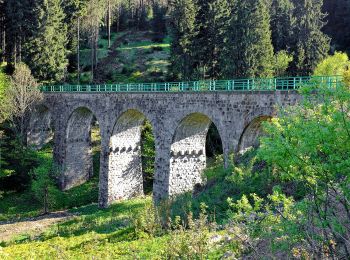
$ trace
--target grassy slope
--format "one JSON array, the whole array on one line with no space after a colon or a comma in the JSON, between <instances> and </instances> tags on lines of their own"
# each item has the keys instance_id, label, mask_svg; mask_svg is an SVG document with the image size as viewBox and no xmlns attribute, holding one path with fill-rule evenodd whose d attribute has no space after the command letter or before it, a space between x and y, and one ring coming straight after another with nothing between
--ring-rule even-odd
<instances>
[{"instance_id":1,"label":"grassy slope","mask_svg":"<svg viewBox=\"0 0 350 260\"><path fill-rule=\"evenodd\" d=\"M52 226L43 233L35 237L24 234L7 244L0 250L0 258L10 259L17 258L25 259L38 258L49 259L54 258L77 259L95 258L100 259L110 258L127 259L161 259L168 248L168 243L172 243L172 237L168 234L153 236L135 231L135 220L139 214L147 218L147 209L152 204L151 196L113 204L109 209L98 209L96 203L70 210L77 215L74 219ZM208 206L208 215L210 219L224 224L227 219L226 212L228 208L226 200L229 197L240 198L242 193L257 192L265 192L271 184L266 182L265 174L252 173L254 158L254 152L246 156L239 168L231 168L224 171L221 159L206 170L207 185L193 197L188 194L178 198L171 207L172 215L180 215L185 216L185 212L191 208L197 214L203 201ZM238 169L242 170L247 173L239 176ZM216 254L215 247L212 254ZM233 177L238 174L238 178ZM78 202L81 199L77 197Z\"/></svg>"},{"instance_id":2,"label":"grassy slope","mask_svg":"<svg viewBox=\"0 0 350 260\"><path fill-rule=\"evenodd\" d=\"M72 220L52 226L48 230L31 241L15 241L0 249L0 259L7 259L19 258L24 259L50 259L54 258L75 259L84 259L88 258L109 259L113 258L124 259L131 259L136 257L143 258L156 258L160 256L165 247L167 238L166 236L153 238L146 235L144 237L136 235L132 226L132 218L142 210L146 205L151 203L151 198L144 199L136 199L121 203L116 204L106 210L99 210L95 204L79 208L72 211L80 215Z\"/></svg>"},{"instance_id":3,"label":"grassy slope","mask_svg":"<svg viewBox=\"0 0 350 260\"><path fill-rule=\"evenodd\" d=\"M108 50L107 40L103 39L99 40L98 58L99 62L95 74L95 82L102 83L126 83L163 81L166 79L170 49L170 38L165 38L163 43L155 43L151 41L152 37L151 33L146 31L142 32L136 31L128 31L115 34L113 34L111 48ZM90 65L91 53L89 49L81 50L81 62L84 73L82 75L82 83L89 83Z\"/></svg>"}]
</instances>

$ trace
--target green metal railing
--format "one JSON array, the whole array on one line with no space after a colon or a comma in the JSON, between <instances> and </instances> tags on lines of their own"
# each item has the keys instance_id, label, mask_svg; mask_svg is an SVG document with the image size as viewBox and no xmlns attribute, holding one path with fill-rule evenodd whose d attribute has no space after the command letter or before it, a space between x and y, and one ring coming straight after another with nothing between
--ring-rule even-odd
<instances>
[{"instance_id":1,"label":"green metal railing","mask_svg":"<svg viewBox=\"0 0 350 260\"><path fill-rule=\"evenodd\" d=\"M296 90L303 86L318 86L335 87L342 83L342 76L318 76L314 77L306 76L302 77L271 78L257 79L246 79L224 80L219 80L215 81L211 80L205 81L176 82L148 83L116 84L84 85L64 85L42 86L41 89L42 92L86 92L90 93L101 92L190 92L213 91L281 91Z\"/></svg>"}]
</instances>

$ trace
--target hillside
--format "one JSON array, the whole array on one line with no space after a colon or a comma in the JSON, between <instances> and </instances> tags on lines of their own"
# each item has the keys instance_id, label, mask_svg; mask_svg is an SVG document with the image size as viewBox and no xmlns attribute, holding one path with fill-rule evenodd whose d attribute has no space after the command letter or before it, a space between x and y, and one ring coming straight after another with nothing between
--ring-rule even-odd
<instances>
[{"instance_id":1,"label":"hillside","mask_svg":"<svg viewBox=\"0 0 350 260\"><path fill-rule=\"evenodd\" d=\"M162 43L156 43L152 41L152 33L148 31L127 31L112 35L112 44L110 49L108 49L108 42L104 39L99 39L98 59L99 57L94 79L95 83L109 83L154 82L158 82L166 80L170 53L170 39L166 37ZM81 50L81 61L84 80L89 80L89 74L91 73L90 50Z\"/></svg>"}]
</instances>

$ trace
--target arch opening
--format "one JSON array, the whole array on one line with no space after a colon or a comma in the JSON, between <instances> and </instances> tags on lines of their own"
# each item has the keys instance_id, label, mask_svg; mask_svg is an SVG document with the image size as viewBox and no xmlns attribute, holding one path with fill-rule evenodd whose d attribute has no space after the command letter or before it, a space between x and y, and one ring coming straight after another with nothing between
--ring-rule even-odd
<instances>
[{"instance_id":1,"label":"arch opening","mask_svg":"<svg viewBox=\"0 0 350 260\"><path fill-rule=\"evenodd\" d=\"M171 147L170 166L169 195L172 196L195 190L203 185L204 181L203 172L207 165L207 155L213 157L218 154L222 153L222 144L220 135L215 125L208 116L200 113L193 113L184 118L177 127Z\"/></svg>"},{"instance_id":2,"label":"arch opening","mask_svg":"<svg viewBox=\"0 0 350 260\"><path fill-rule=\"evenodd\" d=\"M132 109L125 112L118 118L113 130L109 146L108 189L108 193L109 203L116 201L123 200L143 195L152 191L154 167L154 139L152 131L152 126L143 113Z\"/></svg>"},{"instance_id":3,"label":"arch opening","mask_svg":"<svg viewBox=\"0 0 350 260\"><path fill-rule=\"evenodd\" d=\"M67 190L80 185L92 178L99 170L99 161L101 146L101 141L99 124L94 114L87 108L82 107L76 109L71 115L68 122L66 133L66 150L65 157L64 172L61 184L63 190Z\"/></svg>"},{"instance_id":4,"label":"arch opening","mask_svg":"<svg viewBox=\"0 0 350 260\"><path fill-rule=\"evenodd\" d=\"M241 135L238 146L238 153L242 154L251 149L258 148L260 144L260 137L264 136L265 134L264 130L263 129L263 122L269 121L273 118L270 116L259 116L251 121L245 128L242 134Z\"/></svg>"},{"instance_id":5,"label":"arch opening","mask_svg":"<svg viewBox=\"0 0 350 260\"><path fill-rule=\"evenodd\" d=\"M30 117L28 129L27 134L27 144L32 147L36 150L40 150L48 143L53 140L54 133L54 129L52 117L50 110L46 106L42 105L35 109Z\"/></svg>"}]
</instances>

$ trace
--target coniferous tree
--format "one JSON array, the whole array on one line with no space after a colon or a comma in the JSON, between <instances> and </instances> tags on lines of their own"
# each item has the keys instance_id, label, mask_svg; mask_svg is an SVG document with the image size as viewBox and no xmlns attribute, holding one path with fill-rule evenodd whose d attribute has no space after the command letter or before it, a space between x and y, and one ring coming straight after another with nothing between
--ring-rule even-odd
<instances>
[{"instance_id":1,"label":"coniferous tree","mask_svg":"<svg viewBox=\"0 0 350 260\"><path fill-rule=\"evenodd\" d=\"M67 41L67 29L64 23L64 15L60 0L43 0L36 12L36 16L39 22L39 26L33 36L31 37L26 45L26 55L25 59L35 77L43 81L60 81L64 78L66 69L68 62L66 57L67 53L66 47Z\"/></svg>"},{"instance_id":2,"label":"coniferous tree","mask_svg":"<svg viewBox=\"0 0 350 260\"><path fill-rule=\"evenodd\" d=\"M295 24L294 11L294 6L291 0L272 0L271 7L271 20L272 42L276 53L282 50L289 50L291 46L293 34L293 29Z\"/></svg>"},{"instance_id":3,"label":"coniferous tree","mask_svg":"<svg viewBox=\"0 0 350 260\"><path fill-rule=\"evenodd\" d=\"M153 6L153 15L152 26L152 30L154 34L153 39L153 41L158 42L162 42L167 32L165 16L166 14L166 8L162 6L158 3L154 3Z\"/></svg>"},{"instance_id":4,"label":"coniferous tree","mask_svg":"<svg viewBox=\"0 0 350 260\"><path fill-rule=\"evenodd\" d=\"M193 72L191 46L194 29L195 13L196 13L195 6L193 0L174 0L171 4L170 34L172 39L171 47L170 49L171 53L170 60L170 75L173 79L182 80L186 80L190 79Z\"/></svg>"},{"instance_id":5,"label":"coniferous tree","mask_svg":"<svg viewBox=\"0 0 350 260\"><path fill-rule=\"evenodd\" d=\"M5 62L5 53L6 39L6 35L5 18L5 5L3 0L0 0L0 62Z\"/></svg>"},{"instance_id":6,"label":"coniferous tree","mask_svg":"<svg viewBox=\"0 0 350 260\"><path fill-rule=\"evenodd\" d=\"M38 26L38 21L36 18L34 13L38 6L38 2L34 0L23 0L19 1L15 0L6 0L4 3L5 11L6 41L6 59L9 64L15 65L22 61L22 57L24 53L24 45L27 40L34 34Z\"/></svg>"},{"instance_id":7,"label":"coniferous tree","mask_svg":"<svg viewBox=\"0 0 350 260\"><path fill-rule=\"evenodd\" d=\"M297 22L294 28L294 38L295 40L293 48L294 54L294 61L292 67L293 72L300 75L310 74L321 60L325 58L330 49L330 38L321 31L325 24L324 20L325 15L322 11L323 0L294 0L295 7L295 15Z\"/></svg>"},{"instance_id":8,"label":"coniferous tree","mask_svg":"<svg viewBox=\"0 0 350 260\"><path fill-rule=\"evenodd\" d=\"M324 32L332 38L332 44L333 50L347 51L350 55L350 0L325 0L323 8L324 11L327 15L326 19L327 23L324 28Z\"/></svg>"},{"instance_id":9,"label":"coniferous tree","mask_svg":"<svg viewBox=\"0 0 350 260\"><path fill-rule=\"evenodd\" d=\"M268 4L265 0L247 0L245 1L238 1L233 5L231 17L232 18L228 32L228 46L230 46L226 54L226 62L225 77L267 77L273 75L273 55L274 55L271 37L270 22L270 16Z\"/></svg>"},{"instance_id":10,"label":"coniferous tree","mask_svg":"<svg viewBox=\"0 0 350 260\"><path fill-rule=\"evenodd\" d=\"M78 58L79 54L78 51L79 47L78 44L80 36L80 20L84 13L85 7L87 0L67 0L63 1L62 5L65 15L64 23L67 25L67 45L68 57L69 61L68 72L74 72L79 70L79 63Z\"/></svg>"},{"instance_id":11,"label":"coniferous tree","mask_svg":"<svg viewBox=\"0 0 350 260\"><path fill-rule=\"evenodd\" d=\"M197 10L195 22L195 29L194 36L192 40L193 54L193 65L196 70L195 78L209 78L216 79L223 75L221 70L223 61L220 59L223 57L222 52L224 50L225 38L230 16L230 8L227 0L197 0L196 4Z\"/></svg>"}]
</instances>

